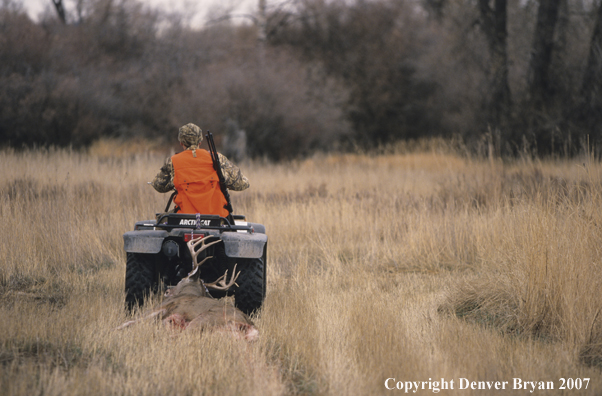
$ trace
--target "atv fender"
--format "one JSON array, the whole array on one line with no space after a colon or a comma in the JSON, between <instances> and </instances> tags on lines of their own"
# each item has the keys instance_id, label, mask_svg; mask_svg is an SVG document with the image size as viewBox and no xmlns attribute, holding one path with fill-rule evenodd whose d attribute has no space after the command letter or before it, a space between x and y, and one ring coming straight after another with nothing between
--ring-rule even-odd
<instances>
[{"instance_id":1,"label":"atv fender","mask_svg":"<svg viewBox=\"0 0 602 396\"><path fill-rule=\"evenodd\" d=\"M226 256L233 258L261 258L263 254L265 244L267 243L267 235L256 233L253 234L236 232L223 232L220 236L224 243Z\"/></svg>"},{"instance_id":2,"label":"atv fender","mask_svg":"<svg viewBox=\"0 0 602 396\"><path fill-rule=\"evenodd\" d=\"M161 250L164 239L168 236L168 232L164 230L140 230L136 231L128 231L123 235L124 241L124 248L127 253L146 253L155 254L160 252Z\"/></svg>"}]
</instances>

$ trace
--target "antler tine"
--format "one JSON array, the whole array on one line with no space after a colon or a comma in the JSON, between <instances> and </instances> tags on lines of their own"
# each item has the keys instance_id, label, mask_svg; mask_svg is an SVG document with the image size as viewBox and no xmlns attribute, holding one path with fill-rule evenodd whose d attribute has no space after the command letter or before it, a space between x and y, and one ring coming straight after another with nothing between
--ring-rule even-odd
<instances>
[{"instance_id":1,"label":"antler tine","mask_svg":"<svg viewBox=\"0 0 602 396\"><path fill-rule=\"evenodd\" d=\"M238 286L235 282L239 275L240 275L240 271L236 272L236 263L233 269L233 274L231 280L227 281L228 270L226 270L224 274L214 282L205 284L206 287L216 290L227 290L231 287L236 284Z\"/></svg>"},{"instance_id":2,"label":"antler tine","mask_svg":"<svg viewBox=\"0 0 602 396\"><path fill-rule=\"evenodd\" d=\"M206 259L201 262L202 263L197 263L197 258L200 253L209 247L222 241L219 237L210 236L208 237L204 237L196 238L186 243L190 251L193 261L193 266L198 267L204 263ZM195 250L198 245L202 246L195 252ZM217 238L210 242L206 241L214 238Z\"/></svg>"},{"instance_id":3,"label":"antler tine","mask_svg":"<svg viewBox=\"0 0 602 396\"><path fill-rule=\"evenodd\" d=\"M213 258L213 256L208 256L199 263L198 264L193 261L193 268L192 270L185 279L191 280L195 280L199 278L200 274L199 270L202 265L207 261Z\"/></svg>"}]
</instances>

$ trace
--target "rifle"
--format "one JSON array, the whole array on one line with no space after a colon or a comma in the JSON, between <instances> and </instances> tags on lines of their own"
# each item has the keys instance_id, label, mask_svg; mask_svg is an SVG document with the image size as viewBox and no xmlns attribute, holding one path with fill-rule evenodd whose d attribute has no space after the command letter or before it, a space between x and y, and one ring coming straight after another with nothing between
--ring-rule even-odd
<instances>
[{"instance_id":1,"label":"rifle","mask_svg":"<svg viewBox=\"0 0 602 396\"><path fill-rule=\"evenodd\" d=\"M228 212L227 220L234 226L234 222L232 214L233 210L230 197L229 192L225 184L225 179L223 175L218 155L215 144L213 138L213 136L208 130L205 136L208 143L209 148L209 152L212 160L214 169L218 176L221 191L226 199L226 203L224 207Z\"/></svg>"}]
</instances>

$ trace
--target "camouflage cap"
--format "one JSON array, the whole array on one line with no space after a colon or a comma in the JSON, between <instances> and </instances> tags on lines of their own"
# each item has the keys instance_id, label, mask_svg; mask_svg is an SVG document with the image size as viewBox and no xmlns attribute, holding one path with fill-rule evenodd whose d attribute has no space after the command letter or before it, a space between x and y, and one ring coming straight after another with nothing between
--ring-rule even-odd
<instances>
[{"instance_id":1,"label":"camouflage cap","mask_svg":"<svg viewBox=\"0 0 602 396\"><path fill-rule=\"evenodd\" d=\"M178 140L186 147L195 146L201 143L202 137L202 130L196 125L192 123L189 123L179 128Z\"/></svg>"}]
</instances>

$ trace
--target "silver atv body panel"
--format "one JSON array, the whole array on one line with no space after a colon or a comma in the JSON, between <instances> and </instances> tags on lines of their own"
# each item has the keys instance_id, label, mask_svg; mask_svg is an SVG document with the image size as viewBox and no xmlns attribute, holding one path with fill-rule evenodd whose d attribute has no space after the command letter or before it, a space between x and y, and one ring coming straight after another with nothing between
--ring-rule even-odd
<instances>
[{"instance_id":1,"label":"silver atv body panel","mask_svg":"<svg viewBox=\"0 0 602 396\"><path fill-rule=\"evenodd\" d=\"M139 230L137 231L128 231L123 235L124 241L124 248L127 253L146 253L155 254L160 252L164 241L170 234L164 230Z\"/></svg>"},{"instance_id":2,"label":"silver atv body panel","mask_svg":"<svg viewBox=\"0 0 602 396\"><path fill-rule=\"evenodd\" d=\"M225 253L228 257L237 258L261 258L263 254L265 245L268 239L266 233L256 232L253 233L232 231L222 232L214 230L209 231L199 230L222 239L225 249ZM123 234L125 251L129 253L141 253L156 254L160 252L166 239L171 237L178 238L182 237L186 233L190 233L191 229L174 229L170 231L151 229L138 229L140 230L129 231ZM253 225L254 229L265 232L264 225L247 223Z\"/></svg>"}]
</instances>

